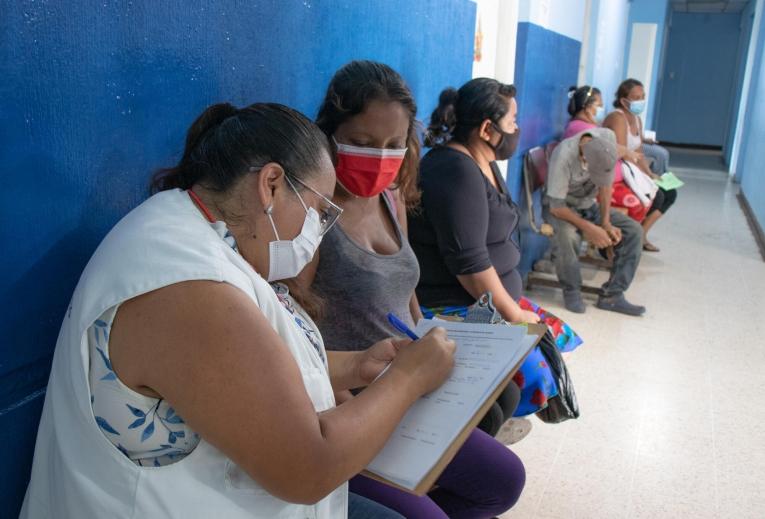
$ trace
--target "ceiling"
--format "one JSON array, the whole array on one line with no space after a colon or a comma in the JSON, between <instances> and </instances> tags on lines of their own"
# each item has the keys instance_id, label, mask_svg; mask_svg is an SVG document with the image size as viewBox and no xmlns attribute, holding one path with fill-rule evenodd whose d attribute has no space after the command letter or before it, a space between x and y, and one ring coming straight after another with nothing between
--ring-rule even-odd
<instances>
[{"instance_id":1,"label":"ceiling","mask_svg":"<svg viewBox=\"0 0 765 519\"><path fill-rule=\"evenodd\" d=\"M750 0L671 0L671 4L674 11L700 13L737 13L743 11Z\"/></svg>"}]
</instances>

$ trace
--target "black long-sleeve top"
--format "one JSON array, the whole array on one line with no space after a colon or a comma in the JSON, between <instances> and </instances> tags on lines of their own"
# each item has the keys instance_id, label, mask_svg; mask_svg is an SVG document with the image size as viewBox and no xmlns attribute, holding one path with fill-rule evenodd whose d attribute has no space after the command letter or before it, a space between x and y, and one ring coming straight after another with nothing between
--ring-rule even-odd
<instances>
[{"instance_id":1,"label":"black long-sleeve top","mask_svg":"<svg viewBox=\"0 0 765 519\"><path fill-rule=\"evenodd\" d=\"M505 288L516 301L522 294L522 280L517 268L520 261L520 249L512 237L519 221L518 208L512 200L496 165L491 164L499 189L495 188L484 175L472 157L449 147L438 147L429 151L421 160L419 186L422 192L422 208L409 219L409 239L420 266L420 279L416 291L420 304L430 307L473 304L474 299L460 284L455 276L480 272L494 266Z\"/></svg>"}]
</instances>

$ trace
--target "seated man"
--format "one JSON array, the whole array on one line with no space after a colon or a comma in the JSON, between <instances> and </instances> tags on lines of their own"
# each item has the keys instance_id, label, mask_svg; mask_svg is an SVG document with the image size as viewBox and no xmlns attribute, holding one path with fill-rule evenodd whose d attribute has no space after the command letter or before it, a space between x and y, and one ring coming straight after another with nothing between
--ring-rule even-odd
<instances>
[{"instance_id":1,"label":"seated man","mask_svg":"<svg viewBox=\"0 0 765 519\"><path fill-rule=\"evenodd\" d=\"M610 129L594 128L562 141L555 149L550 160L543 207L545 218L553 227L555 232L552 238L552 254L558 278L563 286L565 307L572 312L583 313L585 309L580 290L582 284L579 260L580 233L591 244L600 249L613 247L614 259L610 277L604 285L597 303L598 308L634 316L643 315L645 307L631 304L623 296L632 281L640 260L642 244L642 230L639 224L627 216L610 208L611 191L617 154L615 135Z\"/></svg>"}]
</instances>

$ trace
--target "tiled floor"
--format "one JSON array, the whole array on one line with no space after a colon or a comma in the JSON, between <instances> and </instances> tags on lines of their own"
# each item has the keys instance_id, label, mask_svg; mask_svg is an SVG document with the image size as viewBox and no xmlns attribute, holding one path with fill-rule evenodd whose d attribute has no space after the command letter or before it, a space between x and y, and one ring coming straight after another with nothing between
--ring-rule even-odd
<instances>
[{"instance_id":1,"label":"tiled floor","mask_svg":"<svg viewBox=\"0 0 765 519\"><path fill-rule=\"evenodd\" d=\"M674 208L657 225L650 238L662 250L659 254L644 253L637 276L627 298L648 307L648 313L642 318L623 317L588 306L586 315L572 315L563 309L560 291L537 288L530 296L568 320L587 342L567 358L581 407L581 418L550 426L535 419L532 434L512 448L526 463L527 485L518 505L503 518L765 518L765 267L735 196L737 189L720 170L720 158L708 153L675 153L674 170L686 183ZM606 273L585 271L599 283Z\"/></svg>"}]
</instances>

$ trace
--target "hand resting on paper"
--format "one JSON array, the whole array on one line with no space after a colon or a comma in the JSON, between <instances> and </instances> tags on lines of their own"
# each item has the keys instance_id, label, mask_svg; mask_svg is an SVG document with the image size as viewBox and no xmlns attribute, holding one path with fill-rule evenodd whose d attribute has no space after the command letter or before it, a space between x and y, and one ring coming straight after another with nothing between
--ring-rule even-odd
<instances>
[{"instance_id":1,"label":"hand resting on paper","mask_svg":"<svg viewBox=\"0 0 765 519\"><path fill-rule=\"evenodd\" d=\"M518 317L511 320L512 324L535 324L540 322L540 317L534 312L527 310L523 310L521 309Z\"/></svg>"},{"instance_id":2,"label":"hand resting on paper","mask_svg":"<svg viewBox=\"0 0 765 519\"><path fill-rule=\"evenodd\" d=\"M448 338L446 331L440 327L435 327L417 341L399 340L392 341L398 346L397 351L388 371L383 377L395 371L406 375L406 380L413 384L417 393L426 394L438 388L448 377L454 365L454 355L456 348L456 343Z\"/></svg>"}]
</instances>

